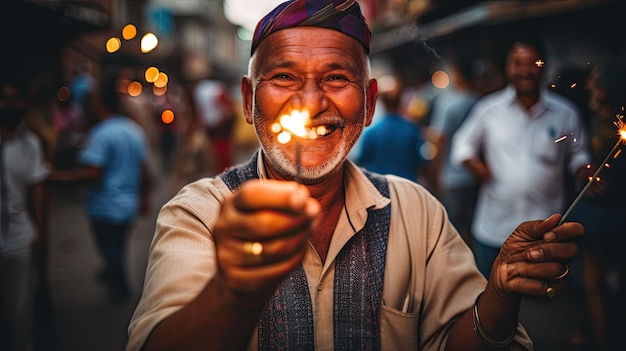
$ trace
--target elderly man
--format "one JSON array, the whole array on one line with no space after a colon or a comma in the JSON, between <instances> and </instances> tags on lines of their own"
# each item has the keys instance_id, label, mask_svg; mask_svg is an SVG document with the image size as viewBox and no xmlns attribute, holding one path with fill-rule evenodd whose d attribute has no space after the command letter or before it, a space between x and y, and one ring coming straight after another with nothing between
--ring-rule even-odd
<instances>
[{"instance_id":1,"label":"elderly man","mask_svg":"<svg viewBox=\"0 0 626 351\"><path fill-rule=\"evenodd\" d=\"M520 225L505 244L488 283L476 269L471 252L449 222L442 206L422 187L401 177L377 175L358 168L345 158L366 125L371 123L377 92L377 82L370 77L368 54L370 33L356 1L293 0L280 5L260 21L255 32L248 75L241 82L246 122L253 124L262 147L248 163L233 168L213 178L202 179L187 186L161 210L147 268L143 295L129 327L128 350L177 349L231 349L358 350L363 349L480 350L499 345L531 350L532 344L517 320L521 295L552 296L563 287L563 262L578 251L570 240L582 233L582 226L574 222L557 226L560 215ZM308 111L308 128L318 131L316 138L299 138L289 143L279 143L272 127L283 116L297 111Z\"/></svg>"}]
</instances>

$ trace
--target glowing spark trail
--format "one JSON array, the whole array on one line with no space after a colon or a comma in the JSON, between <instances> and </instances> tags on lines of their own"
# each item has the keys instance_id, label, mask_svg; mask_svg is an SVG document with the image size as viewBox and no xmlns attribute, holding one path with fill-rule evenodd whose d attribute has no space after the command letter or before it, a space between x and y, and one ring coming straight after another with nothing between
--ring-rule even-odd
<instances>
[{"instance_id":1,"label":"glowing spark trail","mask_svg":"<svg viewBox=\"0 0 626 351\"><path fill-rule=\"evenodd\" d=\"M564 135L560 137L555 140L554 141L555 144L560 142L568 138L570 136L566 135ZM573 138L573 142L576 142L577 140L577 138ZM573 136L575 134L572 132L569 134Z\"/></svg>"},{"instance_id":2,"label":"glowing spark trail","mask_svg":"<svg viewBox=\"0 0 626 351\"><path fill-rule=\"evenodd\" d=\"M587 183L574 200L560 220L559 225L563 223L571 212L581 199L591 185L595 182L599 181L600 179L598 176L602 169L608 165L607 161L620 145L622 143L626 143L626 124L623 120L624 115L616 115L617 121L613 123L618 129L618 133L620 137L609 153L607 155L604 160L589 179ZM618 156L620 150L619 149L614 158Z\"/></svg>"},{"instance_id":3,"label":"glowing spark trail","mask_svg":"<svg viewBox=\"0 0 626 351\"><path fill-rule=\"evenodd\" d=\"M558 143L568 138L567 137L566 135L563 136L555 140L554 143Z\"/></svg>"}]
</instances>

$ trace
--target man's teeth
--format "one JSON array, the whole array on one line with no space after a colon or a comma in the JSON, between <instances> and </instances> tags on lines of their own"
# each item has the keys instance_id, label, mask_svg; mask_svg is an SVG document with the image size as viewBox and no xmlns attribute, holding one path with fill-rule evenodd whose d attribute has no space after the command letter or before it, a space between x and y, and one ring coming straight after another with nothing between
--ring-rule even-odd
<instances>
[{"instance_id":1,"label":"man's teeth","mask_svg":"<svg viewBox=\"0 0 626 351\"><path fill-rule=\"evenodd\" d=\"M324 125L320 126L317 126L315 129L317 136L325 136L331 133L334 129L333 127L332 127Z\"/></svg>"}]
</instances>

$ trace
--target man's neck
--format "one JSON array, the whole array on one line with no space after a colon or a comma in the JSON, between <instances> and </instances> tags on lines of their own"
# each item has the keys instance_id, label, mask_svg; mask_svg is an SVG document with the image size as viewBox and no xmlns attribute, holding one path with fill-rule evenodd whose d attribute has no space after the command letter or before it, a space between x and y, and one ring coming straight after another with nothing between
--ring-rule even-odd
<instances>
[{"instance_id":1,"label":"man's neck","mask_svg":"<svg viewBox=\"0 0 626 351\"><path fill-rule=\"evenodd\" d=\"M534 105L538 103L539 99L540 99L539 94L535 95L521 95L517 94L516 97L518 102L523 106L526 111L530 110Z\"/></svg>"}]
</instances>

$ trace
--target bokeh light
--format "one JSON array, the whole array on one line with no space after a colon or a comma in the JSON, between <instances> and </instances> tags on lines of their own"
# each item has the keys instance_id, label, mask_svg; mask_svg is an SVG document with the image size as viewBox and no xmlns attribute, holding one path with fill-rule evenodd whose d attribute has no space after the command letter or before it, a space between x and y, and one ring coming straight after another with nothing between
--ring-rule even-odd
<instances>
[{"instance_id":1,"label":"bokeh light","mask_svg":"<svg viewBox=\"0 0 626 351\"><path fill-rule=\"evenodd\" d=\"M69 100L70 96L71 98L71 93L69 88L64 86L60 88L59 88L57 92L57 99L62 102Z\"/></svg>"},{"instance_id":2,"label":"bokeh light","mask_svg":"<svg viewBox=\"0 0 626 351\"><path fill-rule=\"evenodd\" d=\"M121 40L117 37L112 37L108 39L106 43L106 49L108 53L113 53L117 51L121 48Z\"/></svg>"},{"instance_id":3,"label":"bokeh light","mask_svg":"<svg viewBox=\"0 0 626 351\"><path fill-rule=\"evenodd\" d=\"M147 82L152 83L154 83L157 79L160 73L158 68L154 67L151 67L147 68L144 75Z\"/></svg>"},{"instance_id":4,"label":"bokeh light","mask_svg":"<svg viewBox=\"0 0 626 351\"><path fill-rule=\"evenodd\" d=\"M438 150L437 146L433 143L429 141L428 141L424 143L423 143L419 150L420 155L424 158L424 159L429 161L434 159L437 155L438 154Z\"/></svg>"},{"instance_id":5,"label":"bokeh light","mask_svg":"<svg viewBox=\"0 0 626 351\"><path fill-rule=\"evenodd\" d=\"M134 81L130 83L129 82L127 90L129 95L134 97L140 95L142 91L142 87L141 83L137 82L138 81Z\"/></svg>"},{"instance_id":6,"label":"bokeh light","mask_svg":"<svg viewBox=\"0 0 626 351\"><path fill-rule=\"evenodd\" d=\"M449 86L450 80L450 79L447 73L443 71L439 70L439 71L434 72L431 78L432 85L440 89L444 89Z\"/></svg>"},{"instance_id":7,"label":"bokeh light","mask_svg":"<svg viewBox=\"0 0 626 351\"><path fill-rule=\"evenodd\" d=\"M122 36L125 40L129 40L133 39L136 35L137 34L137 30L135 26L132 24L127 24L122 30Z\"/></svg>"},{"instance_id":8,"label":"bokeh light","mask_svg":"<svg viewBox=\"0 0 626 351\"><path fill-rule=\"evenodd\" d=\"M288 143L291 139L291 133L287 131L284 131L279 134L278 133L277 140L278 142L284 144Z\"/></svg>"},{"instance_id":9,"label":"bokeh light","mask_svg":"<svg viewBox=\"0 0 626 351\"><path fill-rule=\"evenodd\" d=\"M155 34L149 32L144 35L141 40L141 52L144 53L148 53L155 49L158 45L158 39Z\"/></svg>"},{"instance_id":10,"label":"bokeh light","mask_svg":"<svg viewBox=\"0 0 626 351\"><path fill-rule=\"evenodd\" d=\"M174 120L175 117L173 111L168 109L167 109L163 111L161 115L161 121L165 124L171 124Z\"/></svg>"},{"instance_id":11,"label":"bokeh light","mask_svg":"<svg viewBox=\"0 0 626 351\"><path fill-rule=\"evenodd\" d=\"M153 86L153 94L156 96L162 96L166 94L167 90L167 86L161 87L159 87Z\"/></svg>"},{"instance_id":12,"label":"bokeh light","mask_svg":"<svg viewBox=\"0 0 626 351\"><path fill-rule=\"evenodd\" d=\"M154 86L161 88L165 87L167 85L169 78L167 74L163 72L160 72L157 77L155 81L153 82Z\"/></svg>"}]
</instances>

